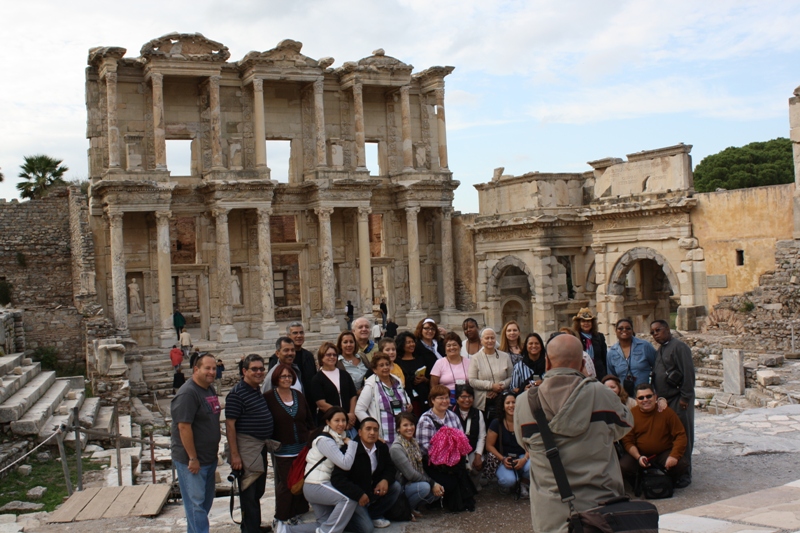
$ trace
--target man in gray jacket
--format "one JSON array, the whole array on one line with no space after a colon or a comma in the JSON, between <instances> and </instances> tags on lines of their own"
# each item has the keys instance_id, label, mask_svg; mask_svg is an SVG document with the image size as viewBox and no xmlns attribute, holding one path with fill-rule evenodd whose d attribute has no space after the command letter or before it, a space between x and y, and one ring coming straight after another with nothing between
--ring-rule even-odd
<instances>
[{"instance_id":1,"label":"man in gray jacket","mask_svg":"<svg viewBox=\"0 0 800 533\"><path fill-rule=\"evenodd\" d=\"M541 386L531 388L517 398L514 421L515 435L520 445L530 454L530 490L533 531L539 533L567 533L568 527L569 506L561 501L554 475L533 413L539 408L543 409L552 432L571 487L575 497L573 504L578 512L595 507L601 502L624 494L624 485L616 452L613 443L623 437L632 428L633 418L628 409L613 392L596 380L583 375L584 363L581 342L570 334L554 337L547 347L546 374Z\"/></svg>"}]
</instances>

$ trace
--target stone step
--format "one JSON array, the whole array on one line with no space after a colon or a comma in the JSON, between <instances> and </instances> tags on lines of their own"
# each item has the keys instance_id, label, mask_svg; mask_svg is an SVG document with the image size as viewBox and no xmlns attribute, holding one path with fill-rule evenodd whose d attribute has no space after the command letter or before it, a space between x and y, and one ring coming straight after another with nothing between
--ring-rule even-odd
<instances>
[{"instance_id":1,"label":"stone step","mask_svg":"<svg viewBox=\"0 0 800 533\"><path fill-rule=\"evenodd\" d=\"M44 424L39 432L39 440L40 442L47 438L57 429L63 425L68 428L71 427L74 421L74 408L80 409L85 401L85 389L70 389L65 398ZM64 438L65 442L69 440L74 443L75 436L73 431L68 430Z\"/></svg>"},{"instance_id":2,"label":"stone step","mask_svg":"<svg viewBox=\"0 0 800 533\"><path fill-rule=\"evenodd\" d=\"M79 412L79 421L81 426L87 428L93 428L100 408L100 398L96 397L86 398Z\"/></svg>"},{"instance_id":3,"label":"stone step","mask_svg":"<svg viewBox=\"0 0 800 533\"><path fill-rule=\"evenodd\" d=\"M14 367L19 369L18 373L12 372L5 375L2 379L2 386L0 386L0 404L17 392L34 377L41 373L41 364L37 362L31 365L18 367Z\"/></svg>"},{"instance_id":4,"label":"stone step","mask_svg":"<svg viewBox=\"0 0 800 533\"><path fill-rule=\"evenodd\" d=\"M21 417L41 398L56 381L56 374L53 370L40 373L13 395L4 402L0 407L0 423L6 423L18 420Z\"/></svg>"},{"instance_id":5,"label":"stone step","mask_svg":"<svg viewBox=\"0 0 800 533\"><path fill-rule=\"evenodd\" d=\"M115 429L116 425L114 417L114 407L110 406L101 406L99 410L93 426L93 429L106 432L111 434ZM92 440L108 441L109 440L101 437L93 436Z\"/></svg>"},{"instance_id":6,"label":"stone step","mask_svg":"<svg viewBox=\"0 0 800 533\"><path fill-rule=\"evenodd\" d=\"M24 356L23 352L0 357L0 376L4 376L12 371L15 367L22 366L22 361Z\"/></svg>"},{"instance_id":7,"label":"stone step","mask_svg":"<svg viewBox=\"0 0 800 533\"><path fill-rule=\"evenodd\" d=\"M704 373L698 372L696 374L696 381L702 381L716 383L723 383L724 379L725 378L721 375L708 374Z\"/></svg>"},{"instance_id":8,"label":"stone step","mask_svg":"<svg viewBox=\"0 0 800 533\"><path fill-rule=\"evenodd\" d=\"M34 435L38 434L48 419L54 412L70 390L70 382L66 380L57 379L53 385L45 392L38 401L31 406L23 416L12 422L10 426L13 433L17 435Z\"/></svg>"}]
</instances>

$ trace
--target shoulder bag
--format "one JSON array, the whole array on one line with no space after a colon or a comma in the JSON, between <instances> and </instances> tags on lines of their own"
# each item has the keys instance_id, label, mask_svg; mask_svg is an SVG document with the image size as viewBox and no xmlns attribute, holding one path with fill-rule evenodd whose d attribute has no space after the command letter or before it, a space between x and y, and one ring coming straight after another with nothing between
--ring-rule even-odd
<instances>
[{"instance_id":1,"label":"shoulder bag","mask_svg":"<svg viewBox=\"0 0 800 533\"><path fill-rule=\"evenodd\" d=\"M659 516L657 508L649 502L636 500L632 501L625 495L602 502L596 507L584 511L578 512L573 505L574 495L572 491L553 436L543 410L539 408L534 413L559 491L562 501L568 505L570 510L568 521L570 533L658 533Z\"/></svg>"}]
</instances>

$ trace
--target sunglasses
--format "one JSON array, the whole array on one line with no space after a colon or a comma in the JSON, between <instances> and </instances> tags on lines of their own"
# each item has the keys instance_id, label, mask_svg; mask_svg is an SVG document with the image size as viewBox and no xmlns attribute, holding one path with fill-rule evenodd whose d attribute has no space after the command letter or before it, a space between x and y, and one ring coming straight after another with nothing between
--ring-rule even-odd
<instances>
[{"instance_id":1,"label":"sunglasses","mask_svg":"<svg viewBox=\"0 0 800 533\"><path fill-rule=\"evenodd\" d=\"M632 331L632 328L628 327L619 327L618 326L617 331Z\"/></svg>"},{"instance_id":2,"label":"sunglasses","mask_svg":"<svg viewBox=\"0 0 800 533\"><path fill-rule=\"evenodd\" d=\"M647 400L652 399L654 395L652 394L647 395L637 396L637 400Z\"/></svg>"},{"instance_id":3,"label":"sunglasses","mask_svg":"<svg viewBox=\"0 0 800 533\"><path fill-rule=\"evenodd\" d=\"M265 367L262 366L258 367L252 367L248 368L249 371L257 373L266 371L265 370Z\"/></svg>"}]
</instances>

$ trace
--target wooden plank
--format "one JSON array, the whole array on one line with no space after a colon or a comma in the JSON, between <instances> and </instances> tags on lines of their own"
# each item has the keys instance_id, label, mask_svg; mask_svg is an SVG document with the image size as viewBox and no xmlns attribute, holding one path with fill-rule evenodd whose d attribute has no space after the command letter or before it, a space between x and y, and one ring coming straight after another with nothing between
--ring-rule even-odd
<instances>
[{"instance_id":1,"label":"wooden plank","mask_svg":"<svg viewBox=\"0 0 800 533\"><path fill-rule=\"evenodd\" d=\"M140 485L138 486L126 486L103 515L103 518L115 518L127 516L137 503L145 491L146 485Z\"/></svg>"},{"instance_id":2,"label":"wooden plank","mask_svg":"<svg viewBox=\"0 0 800 533\"><path fill-rule=\"evenodd\" d=\"M122 491L122 487L104 487L80 513L76 516L75 521L79 521L92 520L101 518L113 502Z\"/></svg>"},{"instance_id":3,"label":"wooden plank","mask_svg":"<svg viewBox=\"0 0 800 533\"><path fill-rule=\"evenodd\" d=\"M85 491L75 492L62 506L49 516L46 522L55 523L61 523L72 522L78 514L85 508L101 489L97 487L89 488Z\"/></svg>"},{"instance_id":4,"label":"wooden plank","mask_svg":"<svg viewBox=\"0 0 800 533\"><path fill-rule=\"evenodd\" d=\"M154 516L158 515L166 502L170 493L171 488L171 484L159 484L155 485L148 485L146 490L134 508L129 514L131 516Z\"/></svg>"}]
</instances>

